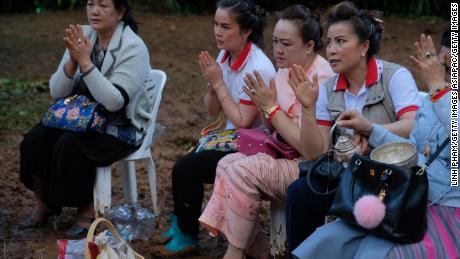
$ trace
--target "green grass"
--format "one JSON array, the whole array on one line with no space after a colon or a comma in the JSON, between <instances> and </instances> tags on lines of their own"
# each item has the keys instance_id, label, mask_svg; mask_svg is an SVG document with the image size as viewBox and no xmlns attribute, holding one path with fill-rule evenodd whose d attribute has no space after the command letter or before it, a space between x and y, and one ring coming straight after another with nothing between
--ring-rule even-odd
<instances>
[{"instance_id":1,"label":"green grass","mask_svg":"<svg viewBox=\"0 0 460 259\"><path fill-rule=\"evenodd\" d=\"M408 20L422 21L423 22L436 23L441 22L446 20L438 16L430 15L426 15L406 14L392 14L385 17L388 18L394 18Z\"/></svg>"},{"instance_id":2,"label":"green grass","mask_svg":"<svg viewBox=\"0 0 460 259\"><path fill-rule=\"evenodd\" d=\"M11 137L20 134L22 134L29 130L32 126L38 122L50 104L51 100L47 83L39 82L33 82L18 80L4 79L0 79L0 143L2 146L11 144Z\"/></svg>"}]
</instances>

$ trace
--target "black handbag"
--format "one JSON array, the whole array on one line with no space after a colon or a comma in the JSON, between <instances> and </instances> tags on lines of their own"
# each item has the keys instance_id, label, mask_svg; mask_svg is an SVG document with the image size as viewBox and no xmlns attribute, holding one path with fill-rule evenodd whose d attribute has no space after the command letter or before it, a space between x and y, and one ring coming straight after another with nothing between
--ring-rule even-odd
<instances>
[{"instance_id":1,"label":"black handbag","mask_svg":"<svg viewBox=\"0 0 460 259\"><path fill-rule=\"evenodd\" d=\"M343 173L341 179L334 201L330 209L330 213L340 218L344 221L350 224L368 231L373 234L392 241L404 243L412 243L417 242L423 239L426 229L427 198L428 190L428 182L426 169L448 143L450 139L447 139L430 158L423 167L406 168L378 162L372 160L368 157L362 156L355 154L349 165ZM353 212L356 201L363 196L369 194L378 196L385 206L385 214L382 221L375 227L371 229L363 228L357 221Z\"/></svg>"},{"instance_id":2,"label":"black handbag","mask_svg":"<svg viewBox=\"0 0 460 259\"><path fill-rule=\"evenodd\" d=\"M344 170L343 162L338 162L334 157L334 135L336 132L336 128L338 124L336 123L331 127L329 135L330 141L330 147L328 152L320 156L318 159L310 161L303 161L298 163L299 171L299 177L307 177L307 183L310 190L314 193L318 195L325 196L332 194L337 191L340 176ZM326 188L326 192L322 192L315 190L311 183L311 179L312 177L319 181L324 183ZM330 185L333 189L329 190Z\"/></svg>"},{"instance_id":3,"label":"black handbag","mask_svg":"<svg viewBox=\"0 0 460 259\"><path fill-rule=\"evenodd\" d=\"M307 182L308 186L312 192L318 195L328 195L333 193L337 191L340 176L344 170L344 167L342 163L336 161L333 156L333 152L330 150L317 159L312 161L303 161L298 163L299 171L299 177L307 177ZM337 186L334 188L325 192L321 192L314 189L311 183L311 177L315 178L327 184L327 186Z\"/></svg>"}]
</instances>

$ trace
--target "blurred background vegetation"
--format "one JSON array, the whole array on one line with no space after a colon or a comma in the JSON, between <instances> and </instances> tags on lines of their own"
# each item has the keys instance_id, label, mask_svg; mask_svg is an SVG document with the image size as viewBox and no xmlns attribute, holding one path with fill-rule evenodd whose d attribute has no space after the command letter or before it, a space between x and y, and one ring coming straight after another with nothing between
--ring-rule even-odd
<instances>
[{"instance_id":1,"label":"blurred background vegetation","mask_svg":"<svg viewBox=\"0 0 460 259\"><path fill-rule=\"evenodd\" d=\"M35 82L5 78L0 71L0 124L0 147L6 143L14 143L17 132L24 132L39 120L51 101L48 91L47 82ZM359 0L353 0L360 8L383 11L385 16L396 16L410 18L426 18L430 20L448 19L450 14L449 1L443 0L377 0L373 1ZM215 8L216 1L212 0L129 0L136 11L156 14L179 15L202 14L212 14ZM30 14L51 13L56 11L81 10L85 7L87 0L0 0L0 15ZM303 1L281 0L253 0L258 4L270 11L280 10L295 3L308 3L310 8L324 11L330 6L341 1L321 0Z\"/></svg>"},{"instance_id":2,"label":"blurred background vegetation","mask_svg":"<svg viewBox=\"0 0 460 259\"><path fill-rule=\"evenodd\" d=\"M445 0L378 0L374 1L360 0L353 0L359 7L367 9L376 9L384 12L385 15L394 15L410 17L423 16L435 16L447 19L450 14L449 1ZM214 10L216 1L204 0L130 0L131 4L138 10L149 12L178 15L211 13ZM86 0L0 0L0 13L6 14L25 13L40 13L46 11L64 10L81 8L86 4ZM279 10L289 5L297 3L305 3L305 1L279 0L256 0L254 1L270 11ZM339 1L324 0L320 1L308 1L308 7L316 9L323 10Z\"/></svg>"},{"instance_id":3,"label":"blurred background vegetation","mask_svg":"<svg viewBox=\"0 0 460 259\"><path fill-rule=\"evenodd\" d=\"M18 132L22 133L25 132L40 120L47 108L52 102L49 92L48 83L42 81L38 82L19 80L13 80L4 78L0 78L0 137L0 146L8 146L14 143L15 136Z\"/></svg>"}]
</instances>

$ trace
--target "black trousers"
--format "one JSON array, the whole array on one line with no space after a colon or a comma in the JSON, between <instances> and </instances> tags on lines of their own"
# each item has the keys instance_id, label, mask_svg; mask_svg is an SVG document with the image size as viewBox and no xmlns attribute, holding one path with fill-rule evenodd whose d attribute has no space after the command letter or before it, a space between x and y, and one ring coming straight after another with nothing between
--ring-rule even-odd
<instances>
[{"instance_id":1,"label":"black trousers","mask_svg":"<svg viewBox=\"0 0 460 259\"><path fill-rule=\"evenodd\" d=\"M93 190L96 167L109 165L125 157L139 148L127 144L112 136L89 132L79 133L50 128L38 124L25 134L20 146L20 180L28 188L36 192L45 203L50 206L59 206L80 207L88 204L93 201ZM37 185L37 179L40 184L40 189Z\"/></svg>"},{"instance_id":2,"label":"black trousers","mask_svg":"<svg viewBox=\"0 0 460 259\"><path fill-rule=\"evenodd\" d=\"M292 183L288 188L286 199L286 232L289 251L290 253L320 226L324 224L326 216L334 198L335 193L327 195L320 195L313 192L309 187L307 181L307 177L301 177ZM327 188L331 189L337 187L338 183L329 184L325 181L311 177L311 184L314 189L319 192L326 192Z\"/></svg>"},{"instance_id":3,"label":"black trousers","mask_svg":"<svg viewBox=\"0 0 460 259\"><path fill-rule=\"evenodd\" d=\"M197 235L199 230L199 224L198 219L201 214L202 205L204 193L204 183L210 184L214 183L216 172L217 162L226 155L231 153L218 151L203 151L196 154L194 149L175 163L172 173L172 186L174 205L174 213L178 220L178 226L183 233L189 235Z\"/></svg>"}]
</instances>

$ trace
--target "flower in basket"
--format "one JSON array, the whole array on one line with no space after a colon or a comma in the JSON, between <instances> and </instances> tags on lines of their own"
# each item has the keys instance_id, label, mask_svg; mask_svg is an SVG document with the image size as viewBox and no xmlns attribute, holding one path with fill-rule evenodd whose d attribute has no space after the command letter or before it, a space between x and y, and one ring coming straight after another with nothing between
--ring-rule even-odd
<instances>
[{"instance_id":1,"label":"flower in basket","mask_svg":"<svg viewBox=\"0 0 460 259\"><path fill-rule=\"evenodd\" d=\"M63 113L64 115L65 110L64 108L60 108L60 109L54 111L54 113L55 117L60 118L62 118Z\"/></svg>"},{"instance_id":2,"label":"flower in basket","mask_svg":"<svg viewBox=\"0 0 460 259\"><path fill-rule=\"evenodd\" d=\"M72 108L72 109L68 111L66 119L67 118L69 120L73 120L79 117L79 115L80 109L78 108Z\"/></svg>"},{"instance_id":3,"label":"flower in basket","mask_svg":"<svg viewBox=\"0 0 460 259\"><path fill-rule=\"evenodd\" d=\"M104 230L104 231L100 233L100 234L95 237L95 239L94 243L99 246L103 246L108 244L109 240L111 237L111 232L110 235L108 230Z\"/></svg>"}]
</instances>

